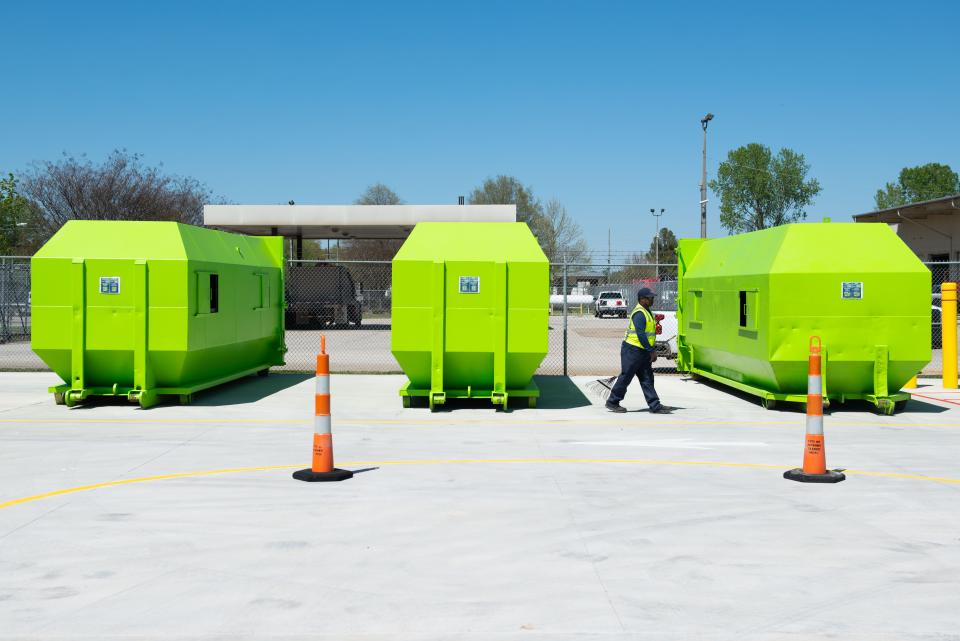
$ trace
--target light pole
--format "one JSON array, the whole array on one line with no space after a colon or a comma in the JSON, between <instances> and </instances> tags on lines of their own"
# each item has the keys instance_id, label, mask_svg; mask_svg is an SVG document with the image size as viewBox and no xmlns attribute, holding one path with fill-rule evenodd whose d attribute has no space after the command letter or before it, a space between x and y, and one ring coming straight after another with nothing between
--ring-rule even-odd
<instances>
[{"instance_id":1,"label":"light pole","mask_svg":"<svg viewBox=\"0 0 960 641\"><path fill-rule=\"evenodd\" d=\"M656 275L657 281L659 281L659 234L660 230L659 217L663 215L665 211L664 207L660 209L658 214L654 208L650 208L650 213L655 217L656 221L655 246L655 253Z\"/></svg>"},{"instance_id":2,"label":"light pole","mask_svg":"<svg viewBox=\"0 0 960 641\"><path fill-rule=\"evenodd\" d=\"M700 186L701 224L701 238L707 238L707 207L706 184L706 167L707 157L706 153L707 135L707 130L708 124L714 117L713 113L708 113L701 121L703 132L703 149L702 178Z\"/></svg>"}]
</instances>

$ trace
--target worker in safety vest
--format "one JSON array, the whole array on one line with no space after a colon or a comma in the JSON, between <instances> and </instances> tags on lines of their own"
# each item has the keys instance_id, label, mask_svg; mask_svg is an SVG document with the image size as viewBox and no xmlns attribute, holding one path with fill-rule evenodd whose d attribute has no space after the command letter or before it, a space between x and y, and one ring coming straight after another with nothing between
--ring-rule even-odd
<instances>
[{"instance_id":1,"label":"worker in safety vest","mask_svg":"<svg viewBox=\"0 0 960 641\"><path fill-rule=\"evenodd\" d=\"M654 388L654 376L652 364L657 358L655 350L656 328L656 321L650 309L653 303L655 295L653 291L647 288L642 288L637 293L638 303L631 312L629 324L621 348L621 372L614 385L605 406L610 411L620 413L628 411L619 404L626 394L627 388L635 376L639 379L650 413L669 413L673 408L662 405Z\"/></svg>"}]
</instances>

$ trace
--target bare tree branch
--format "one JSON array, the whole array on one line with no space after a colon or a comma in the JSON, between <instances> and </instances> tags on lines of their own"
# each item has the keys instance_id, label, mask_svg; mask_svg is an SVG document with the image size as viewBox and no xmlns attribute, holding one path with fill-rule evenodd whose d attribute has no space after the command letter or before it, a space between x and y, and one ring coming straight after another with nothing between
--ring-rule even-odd
<instances>
[{"instance_id":1,"label":"bare tree branch","mask_svg":"<svg viewBox=\"0 0 960 641\"><path fill-rule=\"evenodd\" d=\"M216 199L204 184L193 178L164 174L159 167L145 166L141 155L115 149L101 164L95 164L84 156L78 157L65 154L62 160L37 163L20 176L21 192L39 216L39 224L43 226L43 234L47 239L69 220L166 220L192 224L202 224L203 204L213 202L223 202L222 198Z\"/></svg>"}]
</instances>

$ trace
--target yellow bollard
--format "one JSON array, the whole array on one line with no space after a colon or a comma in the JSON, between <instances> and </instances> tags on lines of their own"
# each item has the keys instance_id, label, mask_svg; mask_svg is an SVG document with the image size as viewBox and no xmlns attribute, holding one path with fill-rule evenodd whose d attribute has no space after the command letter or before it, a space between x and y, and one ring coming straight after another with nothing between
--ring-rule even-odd
<instances>
[{"instance_id":1,"label":"yellow bollard","mask_svg":"<svg viewBox=\"0 0 960 641\"><path fill-rule=\"evenodd\" d=\"M903 389L917 389L917 376L913 376L908 382L904 384Z\"/></svg>"},{"instance_id":2,"label":"yellow bollard","mask_svg":"<svg viewBox=\"0 0 960 641\"><path fill-rule=\"evenodd\" d=\"M958 385L957 323L957 282L946 282L941 284L942 323L941 327L942 337L942 355L943 387L947 389L956 389Z\"/></svg>"}]
</instances>

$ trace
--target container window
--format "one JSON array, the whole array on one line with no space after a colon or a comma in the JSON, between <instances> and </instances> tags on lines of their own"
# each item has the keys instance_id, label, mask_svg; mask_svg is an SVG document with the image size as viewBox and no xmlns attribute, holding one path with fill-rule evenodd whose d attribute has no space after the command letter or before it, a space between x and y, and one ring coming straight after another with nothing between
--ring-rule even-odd
<instances>
[{"instance_id":1,"label":"container window","mask_svg":"<svg viewBox=\"0 0 960 641\"><path fill-rule=\"evenodd\" d=\"M253 274L254 282L253 292L254 298L254 309L262 309L268 306L269 297L268 282L264 274Z\"/></svg>"},{"instance_id":2,"label":"container window","mask_svg":"<svg viewBox=\"0 0 960 641\"><path fill-rule=\"evenodd\" d=\"M211 314L218 312L219 302L219 279L218 274L209 274L209 293L210 291L209 308Z\"/></svg>"},{"instance_id":3,"label":"container window","mask_svg":"<svg viewBox=\"0 0 960 641\"><path fill-rule=\"evenodd\" d=\"M742 290L739 293L739 326L744 329L755 330L757 325L757 302L758 292Z\"/></svg>"}]
</instances>

